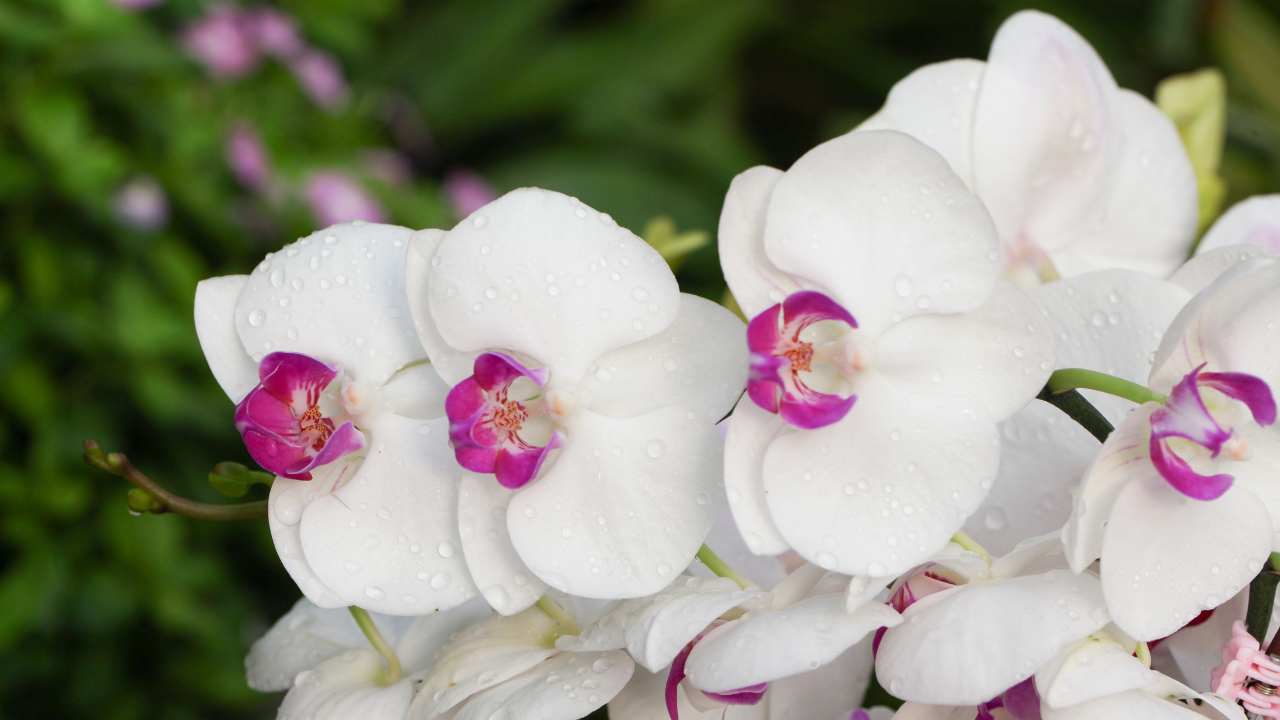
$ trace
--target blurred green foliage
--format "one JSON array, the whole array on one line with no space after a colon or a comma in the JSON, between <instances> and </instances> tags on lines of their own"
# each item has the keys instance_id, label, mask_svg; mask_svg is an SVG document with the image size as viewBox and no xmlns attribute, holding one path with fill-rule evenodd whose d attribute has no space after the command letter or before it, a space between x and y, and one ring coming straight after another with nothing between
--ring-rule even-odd
<instances>
[{"instance_id":1,"label":"blurred green foliage","mask_svg":"<svg viewBox=\"0 0 1280 720\"><path fill-rule=\"evenodd\" d=\"M285 69L271 62L238 80L214 79L179 48L177 33L209 9L197 0L170 0L146 11L128 12L105 0L0 0L0 454L0 714L102 718L270 717L279 698L254 694L243 684L242 659L249 643L298 596L274 555L265 526L215 526L164 516L130 517L123 482L89 470L80 460L82 439L97 438L179 492L214 503L223 500L205 478L216 461L247 461L231 423L232 409L204 367L190 320L194 284L204 276L247 271L267 251L308 231L314 223L295 193L263 198L241 187L226 166L224 142L238 122L259 129L278 175L291 183L313 168L340 167L360 179L399 224L448 227L455 219L439 182L451 168L473 168L499 189L537 184L575 194L639 233L651 218L665 214L681 232L715 229L721 197L733 175L756 162L786 166L803 151L873 112L892 83L920 64L958 56L983 57L994 30L1021 2L858 2L474 0L293 0L277 6L296 17L307 41L336 55L351 85L350 101L333 113L316 108ZM1280 10L1262 0L1047 0L1036 5L1060 15L1094 43L1122 84L1149 95L1164 75L1219 64L1229 84L1228 139L1223 164L1229 199L1280 188ZM113 203L122 185L139 176L154 178L169 200L168 223L148 232L120 222ZM715 298L723 292L712 243L684 259L680 276L686 287ZM362 165L368 150L391 148L407 158L413 178L398 185Z\"/></svg>"}]
</instances>

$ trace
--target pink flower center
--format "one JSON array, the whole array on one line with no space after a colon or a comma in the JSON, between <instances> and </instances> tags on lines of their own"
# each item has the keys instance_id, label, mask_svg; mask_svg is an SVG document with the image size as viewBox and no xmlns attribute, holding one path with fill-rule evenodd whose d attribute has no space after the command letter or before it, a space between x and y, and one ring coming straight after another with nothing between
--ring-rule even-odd
<instances>
[{"instance_id":1,"label":"pink flower center","mask_svg":"<svg viewBox=\"0 0 1280 720\"><path fill-rule=\"evenodd\" d=\"M801 291L788 296L783 302L772 306L753 318L748 327L748 343L751 363L747 391L752 400L763 409L778 414L789 423L800 428L818 428L837 422L853 407L856 398L849 385L857 366L850 356L849 337L858 324L846 309L828 296L814 291Z\"/></svg>"},{"instance_id":2,"label":"pink flower center","mask_svg":"<svg viewBox=\"0 0 1280 720\"><path fill-rule=\"evenodd\" d=\"M305 411L299 419L299 427L302 434L311 439L311 447L318 451L323 447L335 430L335 425L332 420L322 415L318 404L313 404Z\"/></svg>"}]
</instances>

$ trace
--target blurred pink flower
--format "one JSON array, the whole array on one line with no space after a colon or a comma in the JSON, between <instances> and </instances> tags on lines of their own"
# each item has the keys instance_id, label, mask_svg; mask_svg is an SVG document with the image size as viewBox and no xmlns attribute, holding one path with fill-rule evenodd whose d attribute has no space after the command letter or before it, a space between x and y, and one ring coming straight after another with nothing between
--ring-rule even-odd
<instances>
[{"instance_id":1,"label":"blurred pink flower","mask_svg":"<svg viewBox=\"0 0 1280 720\"><path fill-rule=\"evenodd\" d=\"M299 34L295 20L291 16L271 8L259 8L244 13L244 21L248 32L256 43L260 51L280 59L292 58L302 52L305 46Z\"/></svg>"},{"instance_id":2,"label":"blurred pink flower","mask_svg":"<svg viewBox=\"0 0 1280 720\"><path fill-rule=\"evenodd\" d=\"M364 151L362 159L362 164L365 172L370 176L390 185L396 186L405 184L411 179L412 172L409 162L402 154L390 149L380 148Z\"/></svg>"},{"instance_id":3,"label":"blurred pink flower","mask_svg":"<svg viewBox=\"0 0 1280 720\"><path fill-rule=\"evenodd\" d=\"M113 206L116 217L123 225L140 230L155 230L164 226L168 218L168 203L166 194L155 180L146 176L139 176L125 183L117 192L113 201Z\"/></svg>"},{"instance_id":4,"label":"blurred pink flower","mask_svg":"<svg viewBox=\"0 0 1280 720\"><path fill-rule=\"evenodd\" d=\"M113 4L120 8L128 10L140 10L149 8L158 5L165 0L112 0Z\"/></svg>"},{"instance_id":5,"label":"blurred pink flower","mask_svg":"<svg viewBox=\"0 0 1280 720\"><path fill-rule=\"evenodd\" d=\"M186 28L182 34L182 43L187 52L204 65L211 74L227 78L242 76L257 67L261 57L256 41L250 33L243 13L232 7L221 5L214 7L209 13Z\"/></svg>"},{"instance_id":6,"label":"blurred pink flower","mask_svg":"<svg viewBox=\"0 0 1280 720\"><path fill-rule=\"evenodd\" d=\"M498 196L490 184L479 175L468 169L456 169L449 172L444 181L444 190L456 214L460 218L468 216L476 210L494 200Z\"/></svg>"},{"instance_id":7,"label":"blurred pink flower","mask_svg":"<svg viewBox=\"0 0 1280 720\"><path fill-rule=\"evenodd\" d=\"M380 222L385 221L385 213L377 201L349 176L337 171L321 171L313 174L305 181L304 197L313 215L321 226L357 220Z\"/></svg>"},{"instance_id":8,"label":"blurred pink flower","mask_svg":"<svg viewBox=\"0 0 1280 720\"><path fill-rule=\"evenodd\" d=\"M233 174L240 183L249 188L262 193L266 188L271 176L270 162L267 151L255 129L248 124L237 123L228 137L225 150L226 160Z\"/></svg>"},{"instance_id":9,"label":"blurred pink flower","mask_svg":"<svg viewBox=\"0 0 1280 720\"><path fill-rule=\"evenodd\" d=\"M348 96L348 87L342 71L335 59L328 53L308 48L290 60L289 65L300 85L316 104L327 109L332 109L344 104Z\"/></svg>"}]
</instances>

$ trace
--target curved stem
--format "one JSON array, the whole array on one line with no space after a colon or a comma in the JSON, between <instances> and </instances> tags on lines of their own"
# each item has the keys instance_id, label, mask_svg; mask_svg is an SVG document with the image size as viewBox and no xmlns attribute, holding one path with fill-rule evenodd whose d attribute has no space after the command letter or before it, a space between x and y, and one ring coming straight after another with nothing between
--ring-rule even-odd
<instances>
[{"instance_id":1,"label":"curved stem","mask_svg":"<svg viewBox=\"0 0 1280 720\"><path fill-rule=\"evenodd\" d=\"M731 579L743 589L750 587L752 583L734 570L707 545L703 544L698 551L696 556L711 572L719 577Z\"/></svg>"},{"instance_id":2,"label":"curved stem","mask_svg":"<svg viewBox=\"0 0 1280 720\"><path fill-rule=\"evenodd\" d=\"M1102 372L1078 368L1066 368L1053 372L1046 385L1047 390L1054 395L1077 389L1091 389L1129 400L1139 404L1150 402L1164 402L1168 397L1153 391L1149 388Z\"/></svg>"},{"instance_id":3,"label":"curved stem","mask_svg":"<svg viewBox=\"0 0 1280 720\"><path fill-rule=\"evenodd\" d=\"M1113 426L1101 413L1078 392L1074 390L1053 393L1047 385L1037 397L1041 400L1053 405L1073 419L1100 442L1104 442L1113 430Z\"/></svg>"},{"instance_id":4,"label":"curved stem","mask_svg":"<svg viewBox=\"0 0 1280 720\"><path fill-rule=\"evenodd\" d=\"M1138 660L1142 662L1148 670L1151 668L1152 661L1150 648L1147 642L1138 642L1134 653Z\"/></svg>"},{"instance_id":5,"label":"curved stem","mask_svg":"<svg viewBox=\"0 0 1280 720\"><path fill-rule=\"evenodd\" d=\"M578 635L581 631L572 615L548 595L542 595L535 605L559 626L557 635Z\"/></svg>"},{"instance_id":6,"label":"curved stem","mask_svg":"<svg viewBox=\"0 0 1280 720\"><path fill-rule=\"evenodd\" d=\"M122 478L149 495L158 505L148 511L156 513L168 512L196 519L222 521L263 519L267 514L267 501L262 501L234 504L218 504L199 502L176 494L161 486L131 464L123 452L104 453L95 441L88 439L85 443L85 458L87 462L111 474Z\"/></svg>"},{"instance_id":7,"label":"curved stem","mask_svg":"<svg viewBox=\"0 0 1280 720\"><path fill-rule=\"evenodd\" d=\"M367 611L357 606L349 606L348 610L359 628L375 651L382 657L386 666L385 672L380 684L384 686L394 684L400 680L402 673L401 664L394 650L381 634L372 618Z\"/></svg>"}]
</instances>

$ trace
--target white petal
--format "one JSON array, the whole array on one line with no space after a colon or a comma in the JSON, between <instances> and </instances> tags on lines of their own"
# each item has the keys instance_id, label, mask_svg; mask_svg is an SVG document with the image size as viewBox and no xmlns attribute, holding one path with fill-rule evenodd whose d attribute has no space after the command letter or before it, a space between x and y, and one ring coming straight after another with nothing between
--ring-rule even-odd
<instances>
[{"instance_id":1,"label":"white petal","mask_svg":"<svg viewBox=\"0 0 1280 720\"><path fill-rule=\"evenodd\" d=\"M194 303L194 316L196 333L203 353L216 381L233 402L239 402L259 381L257 364L250 359L236 331L235 316L236 301L248 278L244 275L232 275L205 279L197 284Z\"/></svg>"},{"instance_id":2,"label":"white petal","mask_svg":"<svg viewBox=\"0 0 1280 720\"><path fill-rule=\"evenodd\" d=\"M1149 403L1134 409L1111 433L1094 460L1084 473L1075 497L1074 507L1063 529L1064 549L1073 571L1082 572L1102 555L1104 538L1108 523L1112 521L1115 502L1126 485L1143 477L1153 476L1156 472L1147 450L1151 415L1160 405Z\"/></svg>"},{"instance_id":3,"label":"white petal","mask_svg":"<svg viewBox=\"0 0 1280 720\"><path fill-rule=\"evenodd\" d=\"M743 618L724 625L710 633L693 648L685 667L693 686L712 692L724 692L763 682L768 682L818 668L835 660L847 650L882 626L892 627L900 621L900 616L886 605L868 604L851 614L846 612L844 593L827 593L807 598L782 610L768 610L750 613Z\"/></svg>"},{"instance_id":4,"label":"white petal","mask_svg":"<svg viewBox=\"0 0 1280 720\"><path fill-rule=\"evenodd\" d=\"M380 629L384 628L387 620L409 620L408 625L395 643L395 650L406 673L420 675L432 667L441 650L457 633L491 616L492 612L482 598L475 598L448 610L412 618L401 618L393 616L379 616L375 617ZM362 636L361 643L368 642Z\"/></svg>"},{"instance_id":5,"label":"white petal","mask_svg":"<svg viewBox=\"0 0 1280 720\"><path fill-rule=\"evenodd\" d=\"M518 613L533 605L548 587L530 573L514 550L507 527L507 510L513 493L496 482L493 477L464 474L460 483L458 513L462 549L473 581L485 599L497 611L505 615Z\"/></svg>"},{"instance_id":6,"label":"white petal","mask_svg":"<svg viewBox=\"0 0 1280 720\"><path fill-rule=\"evenodd\" d=\"M1083 38L1056 18L1037 12L1024 10L1004 22L993 41L975 110L973 148L975 186L989 209L1002 238L1008 241L1030 241L1048 251L1070 240L1061 230L1096 210L1108 161L1121 137L1116 130L1115 83L1099 57Z\"/></svg>"},{"instance_id":7,"label":"white petal","mask_svg":"<svg viewBox=\"0 0 1280 720\"><path fill-rule=\"evenodd\" d=\"M369 649L352 650L326 661L314 669L301 674L281 705L277 717L281 720L345 720L356 717L366 720L399 720L404 717L413 696L413 682L407 678L387 687L376 685L376 679L384 669L381 657Z\"/></svg>"},{"instance_id":8,"label":"white petal","mask_svg":"<svg viewBox=\"0 0 1280 720\"><path fill-rule=\"evenodd\" d=\"M1197 255L1224 247L1238 245L1252 246L1272 255L1280 255L1280 194L1249 197L1234 205L1219 217L1206 233L1196 250Z\"/></svg>"},{"instance_id":9,"label":"white petal","mask_svg":"<svg viewBox=\"0 0 1280 720\"><path fill-rule=\"evenodd\" d=\"M764 237L767 212L774 187L783 173L773 167L757 166L743 172L734 178L726 195L719 222L718 249L722 271L733 296L749 319L799 289L797 282L777 268L765 253Z\"/></svg>"},{"instance_id":10,"label":"white petal","mask_svg":"<svg viewBox=\"0 0 1280 720\"><path fill-rule=\"evenodd\" d=\"M770 202L765 235L766 253L782 271L803 279L806 286L826 290L856 318L860 332L871 338L898 319L926 312L949 313L971 310L987 300L998 271L997 241L990 217L981 203L938 153L904 134L891 131L858 131L823 143L802 156L777 183Z\"/></svg>"},{"instance_id":11,"label":"white petal","mask_svg":"<svg viewBox=\"0 0 1280 720\"><path fill-rule=\"evenodd\" d=\"M923 704L907 702L892 716L894 720L968 720L975 715L975 709L971 707L955 707Z\"/></svg>"},{"instance_id":12,"label":"white petal","mask_svg":"<svg viewBox=\"0 0 1280 720\"><path fill-rule=\"evenodd\" d=\"M436 367L427 363L415 364L398 371L384 386L380 395L387 403L386 409L399 415L420 419L438 418L444 416L444 401L450 389L439 375Z\"/></svg>"},{"instance_id":13,"label":"white petal","mask_svg":"<svg viewBox=\"0 0 1280 720\"><path fill-rule=\"evenodd\" d=\"M479 210L447 234L437 248L429 279L430 309L442 337L458 351L500 349L528 354L552 369L552 382L568 382L583 377L591 363L604 353L658 334L672 323L679 309L679 293L673 274L657 251L606 216L565 195L534 188L514 190Z\"/></svg>"},{"instance_id":14,"label":"white petal","mask_svg":"<svg viewBox=\"0 0 1280 720\"><path fill-rule=\"evenodd\" d=\"M446 443L448 420L421 421L390 415L381 417L370 429L371 447L355 474L332 494L315 499L302 513L301 542L308 564L325 585L350 604L390 614L419 615L453 607L475 595L458 543L455 459Z\"/></svg>"},{"instance_id":15,"label":"white petal","mask_svg":"<svg viewBox=\"0 0 1280 720\"><path fill-rule=\"evenodd\" d=\"M756 555L746 545L724 498L713 495L714 519L711 530L704 541L724 562L757 587L772 588L786 576L787 569L783 560L777 557ZM694 562L686 572L701 576L714 576L701 562Z\"/></svg>"},{"instance_id":16,"label":"white petal","mask_svg":"<svg viewBox=\"0 0 1280 720\"><path fill-rule=\"evenodd\" d=\"M1050 242L1063 249L1050 254L1058 272L1068 276L1099 269L1126 268L1166 278L1186 258L1195 235L1198 215L1196 178L1177 131L1169 118L1147 99L1123 89L1112 98L1117 138L1113 156L1108 159L1104 190L1091 209L1093 213L1062 228L1067 237L1064 243Z\"/></svg>"},{"instance_id":17,"label":"white petal","mask_svg":"<svg viewBox=\"0 0 1280 720\"><path fill-rule=\"evenodd\" d=\"M1132 654L1132 648L1126 649L1108 639L1092 637L1083 641L1037 671L1035 675L1035 685L1043 703L1051 707L1059 708L1093 700L1104 696L1142 688L1149 682L1151 671Z\"/></svg>"},{"instance_id":18,"label":"white petal","mask_svg":"<svg viewBox=\"0 0 1280 720\"><path fill-rule=\"evenodd\" d=\"M974 110L984 70L984 62L970 59L958 59L922 66L893 86L882 109L857 128L861 130L883 129L896 130L909 134L942 154L956 173L971 186L972 134Z\"/></svg>"},{"instance_id":19,"label":"white petal","mask_svg":"<svg viewBox=\"0 0 1280 720\"><path fill-rule=\"evenodd\" d=\"M818 668L771 683L764 700L769 709L769 720L809 720L813 718L824 720L846 719L852 714L848 709L858 707L869 685L873 670L872 637L869 636L846 651L837 659ZM872 710L873 719L878 716Z\"/></svg>"},{"instance_id":20,"label":"white petal","mask_svg":"<svg viewBox=\"0 0 1280 720\"><path fill-rule=\"evenodd\" d=\"M261 692L272 692L288 690L298 673L315 667L324 661L354 647L359 648L364 641L346 609L321 609L304 598L300 600L261 637L252 645L245 661L247 679L250 687Z\"/></svg>"},{"instance_id":21,"label":"white petal","mask_svg":"<svg viewBox=\"0 0 1280 720\"><path fill-rule=\"evenodd\" d=\"M393 225L353 223L328 227L271 254L251 273L235 306L235 323L244 346L255 363L271 351L287 351L305 354L342 367L360 381L380 385L403 366L425 356L416 336L407 305L404 283L406 246L412 231Z\"/></svg>"},{"instance_id":22,"label":"white petal","mask_svg":"<svg viewBox=\"0 0 1280 720\"><path fill-rule=\"evenodd\" d=\"M1184 264L1170 277L1170 281L1195 294L1206 288L1225 272L1240 263L1256 258L1265 257L1266 253L1260 247L1236 245L1218 248L1204 252L1199 252Z\"/></svg>"},{"instance_id":23,"label":"white petal","mask_svg":"<svg viewBox=\"0 0 1280 720\"><path fill-rule=\"evenodd\" d=\"M926 315L914 317L890 327L880 338L873 351L875 366L894 385L927 401L944 398L944 403L978 408L986 416L1000 421L1006 418L1035 398L1054 367L1054 338L1033 298L1009 283L1001 282L983 306L963 315Z\"/></svg>"},{"instance_id":24,"label":"white petal","mask_svg":"<svg viewBox=\"0 0 1280 720\"><path fill-rule=\"evenodd\" d=\"M924 561L941 548L981 502L997 471L999 445L995 424L978 413L937 404L921 405L912 397L867 384L851 412L839 423L819 430L795 431L782 435L769 446L764 463L765 490L772 518L790 545L810 562L841 573L879 577L896 575Z\"/></svg>"},{"instance_id":25,"label":"white petal","mask_svg":"<svg viewBox=\"0 0 1280 720\"><path fill-rule=\"evenodd\" d=\"M666 408L633 418L612 419L584 410L573 416L564 447L536 481L515 494L507 514L513 544L525 564L548 585L570 594L596 598L638 597L659 591L690 563L710 528L712 518L711 495L719 479L722 448L717 430L703 418L678 408Z\"/></svg>"},{"instance_id":26,"label":"white petal","mask_svg":"<svg viewBox=\"0 0 1280 720\"><path fill-rule=\"evenodd\" d=\"M601 653L562 653L542 663L531 670L477 695L460 708L451 720L576 720L585 717L609 701L625 687L634 670L634 664L623 652L614 651Z\"/></svg>"},{"instance_id":27,"label":"white petal","mask_svg":"<svg viewBox=\"0 0 1280 720\"><path fill-rule=\"evenodd\" d=\"M680 309L673 323L662 332L643 341L609 352L598 359L584 386L591 399L585 403L595 412L614 417L629 417L667 406L676 406L697 412L713 424L726 417L745 388L748 363L744 324L730 312L717 304L693 295L681 294Z\"/></svg>"},{"instance_id":28,"label":"white petal","mask_svg":"<svg viewBox=\"0 0 1280 720\"><path fill-rule=\"evenodd\" d=\"M411 317L419 339L433 365L449 385L455 385L472 374L475 353L460 352L450 347L441 336L430 313L428 284L432 259L446 232L436 229L426 229L415 232L410 238L406 259L406 289Z\"/></svg>"},{"instance_id":29,"label":"white petal","mask_svg":"<svg viewBox=\"0 0 1280 720\"><path fill-rule=\"evenodd\" d=\"M437 718L473 695L532 669L558 652L550 645L556 623L539 609L532 609L513 616L495 616L484 622L470 626L453 637L438 656L434 665L426 676L412 707L410 717L425 720Z\"/></svg>"},{"instance_id":30,"label":"white petal","mask_svg":"<svg viewBox=\"0 0 1280 720\"><path fill-rule=\"evenodd\" d=\"M1269 512L1253 493L1237 485L1214 501L1193 500L1177 492L1153 471L1129 480L1116 498L1104 536L1102 580L1108 607L1116 624L1139 641L1168 636L1203 611L1225 602L1253 579L1271 550L1272 530Z\"/></svg>"},{"instance_id":31,"label":"white petal","mask_svg":"<svg viewBox=\"0 0 1280 720\"><path fill-rule=\"evenodd\" d=\"M1129 691L1081 704L1059 709L1044 707L1042 713L1043 720L1203 720L1203 716L1181 705L1158 698L1140 691Z\"/></svg>"},{"instance_id":32,"label":"white petal","mask_svg":"<svg viewBox=\"0 0 1280 720\"><path fill-rule=\"evenodd\" d=\"M319 579L307 561L301 542L301 519L307 508L316 500L329 494L338 482L354 473L360 462L355 459L323 466L314 471L312 480L302 481L277 477L272 484L268 500L268 518L269 528L276 551L285 569L308 599L321 608L344 608L350 604Z\"/></svg>"},{"instance_id":33,"label":"white petal","mask_svg":"<svg viewBox=\"0 0 1280 720\"><path fill-rule=\"evenodd\" d=\"M1231 637L1233 622L1244 621L1248 600L1248 591L1243 591L1226 603L1216 608L1209 618L1198 625L1185 627L1161 641L1160 645L1152 651L1153 668L1171 676L1199 691L1206 692L1210 689L1211 672L1221 661L1221 653L1225 639Z\"/></svg>"},{"instance_id":34,"label":"white petal","mask_svg":"<svg viewBox=\"0 0 1280 720\"><path fill-rule=\"evenodd\" d=\"M635 672L625 688L609 703L608 714L610 720L670 720L665 702L666 672L652 674L642 668L636 668ZM677 687L678 699L678 711L680 720L771 720L767 699L755 705L727 706L704 712L693 706L688 700L685 683Z\"/></svg>"},{"instance_id":35,"label":"white petal","mask_svg":"<svg viewBox=\"0 0 1280 720\"><path fill-rule=\"evenodd\" d=\"M654 597L623 601L578 637L564 637L557 642L560 649L578 651L595 651L625 648L640 665L654 673L668 667L680 650L723 613L764 594L759 592L743 591L731 580L723 578L700 578L684 576Z\"/></svg>"},{"instance_id":36,"label":"white petal","mask_svg":"<svg viewBox=\"0 0 1280 720\"><path fill-rule=\"evenodd\" d=\"M918 702L963 705L982 703L1030 676L1036 669L1075 642L1106 625L1107 618L1098 581L1093 577L1060 570L1042 574L964 586L925 597L906 611L903 624L885 634L876 661L877 675L892 695Z\"/></svg>"},{"instance_id":37,"label":"white petal","mask_svg":"<svg viewBox=\"0 0 1280 720\"><path fill-rule=\"evenodd\" d=\"M724 467L724 484L729 507L745 544L751 552L761 555L776 555L791 549L771 518L766 497L763 469L764 457L775 437L779 436L787 426L776 414L769 413L759 407L749 398L743 398L737 405L732 415L727 421L728 426L725 444Z\"/></svg>"}]
</instances>

